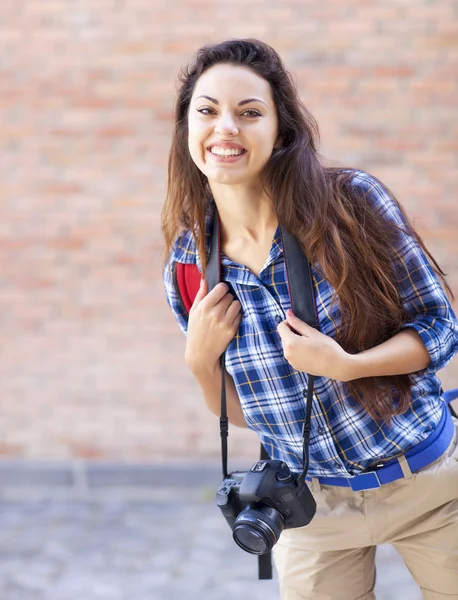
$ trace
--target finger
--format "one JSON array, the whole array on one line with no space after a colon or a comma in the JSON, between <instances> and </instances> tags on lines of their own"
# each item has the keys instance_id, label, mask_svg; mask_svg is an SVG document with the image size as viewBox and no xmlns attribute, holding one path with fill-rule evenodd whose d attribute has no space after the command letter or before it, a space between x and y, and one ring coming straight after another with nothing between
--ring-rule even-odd
<instances>
[{"instance_id":1,"label":"finger","mask_svg":"<svg viewBox=\"0 0 458 600\"><path fill-rule=\"evenodd\" d=\"M240 312L238 313L237 313L231 325L233 326L235 331L237 331L239 327L243 317L243 316Z\"/></svg>"},{"instance_id":2,"label":"finger","mask_svg":"<svg viewBox=\"0 0 458 600\"><path fill-rule=\"evenodd\" d=\"M231 293L228 293L213 307L212 312L218 315L220 319L225 319L227 311L231 305L234 301L234 297Z\"/></svg>"},{"instance_id":3,"label":"finger","mask_svg":"<svg viewBox=\"0 0 458 600\"><path fill-rule=\"evenodd\" d=\"M191 310L199 305L203 298L207 295L208 291L208 282L202 277L201 279L199 288L192 305Z\"/></svg>"},{"instance_id":4,"label":"finger","mask_svg":"<svg viewBox=\"0 0 458 600\"><path fill-rule=\"evenodd\" d=\"M288 326L287 322L283 321L278 324L277 329L278 332L283 342L293 339L291 338L295 335Z\"/></svg>"},{"instance_id":5,"label":"finger","mask_svg":"<svg viewBox=\"0 0 458 600\"><path fill-rule=\"evenodd\" d=\"M226 314L226 318L228 322L232 323L237 315L240 313L241 309L241 303L237 300L233 300L227 309Z\"/></svg>"},{"instance_id":6,"label":"finger","mask_svg":"<svg viewBox=\"0 0 458 600\"><path fill-rule=\"evenodd\" d=\"M213 308L227 293L229 288L224 282L220 282L211 290L207 293L204 299L202 299L201 303L204 308L207 309ZM208 284L206 281L207 289L208 291Z\"/></svg>"},{"instance_id":7,"label":"finger","mask_svg":"<svg viewBox=\"0 0 458 600\"><path fill-rule=\"evenodd\" d=\"M286 320L289 325L296 331L301 335L310 336L313 328L293 314L289 309L286 314Z\"/></svg>"},{"instance_id":8,"label":"finger","mask_svg":"<svg viewBox=\"0 0 458 600\"><path fill-rule=\"evenodd\" d=\"M222 282L219 282L213 289L209 291L209 299L211 299L214 304L218 303L228 292L229 291L229 287L226 283Z\"/></svg>"}]
</instances>

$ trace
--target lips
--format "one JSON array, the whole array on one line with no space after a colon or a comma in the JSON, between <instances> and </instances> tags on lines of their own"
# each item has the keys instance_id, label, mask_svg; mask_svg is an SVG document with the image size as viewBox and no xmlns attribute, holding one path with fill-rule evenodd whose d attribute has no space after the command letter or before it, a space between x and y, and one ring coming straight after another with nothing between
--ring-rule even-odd
<instances>
[{"instance_id":1,"label":"lips","mask_svg":"<svg viewBox=\"0 0 458 600\"><path fill-rule=\"evenodd\" d=\"M210 144L207 149L211 150L210 149L215 147L219 148L228 149L238 149L245 150L244 147L238 144L231 142L223 142L221 141L213 144Z\"/></svg>"},{"instance_id":2,"label":"lips","mask_svg":"<svg viewBox=\"0 0 458 600\"><path fill-rule=\"evenodd\" d=\"M227 160L231 159L235 159L245 154L246 150L241 145L230 142L219 142L212 145L208 146L208 150L212 155L212 156Z\"/></svg>"}]
</instances>

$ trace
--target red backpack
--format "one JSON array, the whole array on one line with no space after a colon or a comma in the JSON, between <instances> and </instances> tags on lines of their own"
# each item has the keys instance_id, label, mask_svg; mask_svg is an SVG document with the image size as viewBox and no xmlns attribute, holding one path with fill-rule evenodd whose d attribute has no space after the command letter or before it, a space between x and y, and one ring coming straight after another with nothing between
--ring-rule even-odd
<instances>
[{"instance_id":1,"label":"red backpack","mask_svg":"<svg viewBox=\"0 0 458 600\"><path fill-rule=\"evenodd\" d=\"M200 286L200 283L202 276L196 264L190 264L176 263L176 279L178 287L178 291L182 300L184 306L188 314L191 308Z\"/></svg>"}]
</instances>

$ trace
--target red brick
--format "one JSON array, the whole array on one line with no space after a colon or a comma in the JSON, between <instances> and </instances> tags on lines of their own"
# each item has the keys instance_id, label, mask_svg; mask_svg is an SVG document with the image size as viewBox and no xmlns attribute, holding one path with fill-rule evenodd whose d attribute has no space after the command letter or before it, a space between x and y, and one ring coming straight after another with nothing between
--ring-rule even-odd
<instances>
[{"instance_id":1,"label":"red brick","mask_svg":"<svg viewBox=\"0 0 458 600\"><path fill-rule=\"evenodd\" d=\"M416 141L405 139L380 139L376 141L376 146L381 149L388 150L392 150L398 152L412 150L416 150L422 148L423 144L421 141Z\"/></svg>"},{"instance_id":2,"label":"red brick","mask_svg":"<svg viewBox=\"0 0 458 600\"><path fill-rule=\"evenodd\" d=\"M219 456L218 420L206 410L197 385L183 363L185 341L165 301L162 285L160 210L165 195L167 154L171 138L177 72L203 43L238 36L257 36L276 46L297 79L303 100L320 122L325 157L336 163L365 168L383 180L401 199L433 253L450 273L450 282L458 293L457 243L458 134L457 113L458 10L452 1L371 3L366 0L299 0L210 3L206 0L177 0L172 11L167 0L96 0L81 0L74 7L61 0L34 0L26 3L0 2L2 64L0 108L2 151L0 186L1 324L2 350L0 394L2 444L0 454L27 458L140 460L145 461ZM252 460L259 450L255 434L231 427L230 454ZM456 360L443 371L445 388L457 384L458 366Z\"/></svg>"},{"instance_id":3,"label":"red brick","mask_svg":"<svg viewBox=\"0 0 458 600\"><path fill-rule=\"evenodd\" d=\"M394 67L391 66L377 67L374 70L374 74L376 78L385 77L399 77L406 78L411 76L415 74L416 70L415 68L406 66L399 65Z\"/></svg>"},{"instance_id":4,"label":"red brick","mask_svg":"<svg viewBox=\"0 0 458 600\"><path fill-rule=\"evenodd\" d=\"M41 191L45 194L74 194L81 193L83 189L81 185L77 184L50 184L43 186Z\"/></svg>"}]
</instances>

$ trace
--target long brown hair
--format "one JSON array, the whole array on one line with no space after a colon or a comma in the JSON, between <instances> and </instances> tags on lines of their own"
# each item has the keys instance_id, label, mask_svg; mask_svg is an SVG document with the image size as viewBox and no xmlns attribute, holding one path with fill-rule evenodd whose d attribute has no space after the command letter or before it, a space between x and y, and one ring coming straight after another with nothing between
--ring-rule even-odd
<instances>
[{"instance_id":1,"label":"long brown hair","mask_svg":"<svg viewBox=\"0 0 458 600\"><path fill-rule=\"evenodd\" d=\"M168 192L162 215L162 228L165 239L165 255L168 255L177 236L184 228L193 232L204 270L206 266L205 235L205 216L208 206L210 191L207 179L194 163L187 147L187 127L188 109L195 84L202 73L216 64L227 63L249 67L269 82L277 111L279 133L283 147L274 150L262 173L263 186L273 202L279 222L298 238L309 261L317 266L335 290L334 301L338 301L342 317L337 339L344 349L352 353L361 352L385 341L398 332L408 319L399 294L393 262L393 251L400 234L399 228L369 208L370 202L364 190L351 186L354 170L325 166L317 150L319 135L317 122L303 105L291 77L277 53L269 46L256 39L226 41L202 47L197 53L194 63L183 69L179 77L181 83L176 104L174 133L169 157ZM404 413L408 408L411 396L410 376L402 375L360 379L348 383L349 390L357 401L362 404L372 417L390 422L392 415ZM443 272L411 225L403 210L390 191L384 188L398 205L405 222L405 232L415 237L450 293Z\"/></svg>"}]
</instances>

